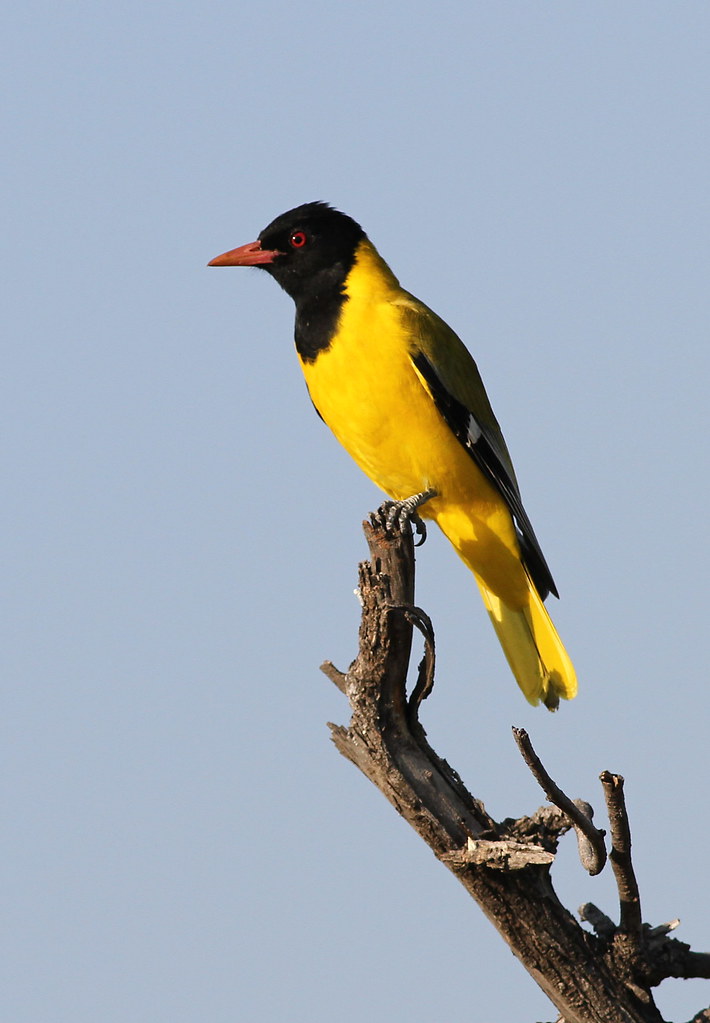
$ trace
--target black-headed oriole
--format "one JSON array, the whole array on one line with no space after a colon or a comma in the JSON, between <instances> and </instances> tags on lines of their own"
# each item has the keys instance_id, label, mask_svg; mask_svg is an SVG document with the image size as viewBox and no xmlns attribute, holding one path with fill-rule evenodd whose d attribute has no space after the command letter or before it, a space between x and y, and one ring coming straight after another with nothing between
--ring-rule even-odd
<instances>
[{"instance_id":1,"label":"black-headed oriole","mask_svg":"<svg viewBox=\"0 0 710 1023\"><path fill-rule=\"evenodd\" d=\"M403 288L356 221L320 201L300 206L276 218L255 241L214 258L209 266L257 266L267 271L296 302L295 344L310 395L318 413L364 472L396 502L434 492L417 510L423 518L434 519L472 572L515 678L528 701L555 709L560 698L573 698L577 687L574 669L542 601L557 590L522 502L511 459L473 358L455 333L432 311Z\"/></svg>"}]
</instances>

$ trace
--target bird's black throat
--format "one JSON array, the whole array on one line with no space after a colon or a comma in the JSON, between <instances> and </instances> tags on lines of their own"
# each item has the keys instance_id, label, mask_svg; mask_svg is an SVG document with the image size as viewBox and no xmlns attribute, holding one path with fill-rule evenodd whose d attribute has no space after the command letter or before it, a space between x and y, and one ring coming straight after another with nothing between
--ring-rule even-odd
<instances>
[{"instance_id":1,"label":"bird's black throat","mask_svg":"<svg viewBox=\"0 0 710 1023\"><path fill-rule=\"evenodd\" d=\"M324 351L328 348L337 332L340 317L344 304L348 299L343 289L344 279L340 283L332 285L325 290L318 290L313 293L302 296L296 303L295 331L294 335L297 352L304 362L313 362Z\"/></svg>"},{"instance_id":2,"label":"bird's black throat","mask_svg":"<svg viewBox=\"0 0 710 1023\"><path fill-rule=\"evenodd\" d=\"M310 276L306 277L294 272L293 268L277 259L272 265L264 267L294 300L296 307L295 330L295 344L300 357L307 362L315 361L319 354L328 348L337 331L340 315L347 298L345 283L355 261L355 248L351 248L332 265L318 269Z\"/></svg>"}]
</instances>

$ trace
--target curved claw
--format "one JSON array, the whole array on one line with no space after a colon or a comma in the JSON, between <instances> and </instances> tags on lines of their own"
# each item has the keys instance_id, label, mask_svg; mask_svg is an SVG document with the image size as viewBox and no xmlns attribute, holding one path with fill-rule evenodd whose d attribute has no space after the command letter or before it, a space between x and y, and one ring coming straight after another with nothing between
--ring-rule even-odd
<instances>
[{"instance_id":1,"label":"curved claw","mask_svg":"<svg viewBox=\"0 0 710 1023\"><path fill-rule=\"evenodd\" d=\"M420 546L425 542L427 533L425 524L417 514L417 509L429 500L437 496L436 490L431 489L412 496L402 501L385 502L382 509L385 514L385 525L388 530L392 530L396 525L399 529L403 529L410 522L418 538L415 542L415 546Z\"/></svg>"},{"instance_id":2,"label":"curved claw","mask_svg":"<svg viewBox=\"0 0 710 1023\"><path fill-rule=\"evenodd\" d=\"M410 520L417 537L414 541L414 547L421 547L425 542L427 538L427 529L425 521L416 514L412 515Z\"/></svg>"}]
</instances>

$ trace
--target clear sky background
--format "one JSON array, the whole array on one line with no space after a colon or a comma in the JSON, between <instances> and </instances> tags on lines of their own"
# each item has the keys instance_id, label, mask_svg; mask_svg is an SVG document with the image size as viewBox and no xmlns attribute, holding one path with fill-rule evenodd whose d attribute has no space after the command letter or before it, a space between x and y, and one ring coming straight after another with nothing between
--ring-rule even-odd
<instances>
[{"instance_id":1,"label":"clear sky background","mask_svg":"<svg viewBox=\"0 0 710 1023\"><path fill-rule=\"evenodd\" d=\"M321 1023L552 1020L555 1012L457 882L330 742L325 721L347 722L346 701L317 669L325 657L346 668L357 647L356 563L367 551L359 523L381 499L314 415L292 349L292 303L263 272L206 269L212 256L251 239L277 214L306 200L327 199L358 219L405 285L454 326L475 354L516 463L525 501L563 598L550 609L579 672L580 697L554 715L528 707L511 678L471 577L435 530L418 557L418 601L433 617L439 645L438 683L423 716L432 743L498 818L532 812L543 800L512 744L510 725L525 726L557 782L604 814L598 775L605 768L625 774L645 920L656 925L680 916L679 938L708 951L708 501L710 5L704 2L288 3L29 3L11 7L4 16L4 290L3 710L4 1018L15 1023ZM586 877L567 838L553 874L569 909L589 900L618 916L612 876ZM657 999L667 1016L684 1021L710 1000L708 983L667 981Z\"/></svg>"}]
</instances>

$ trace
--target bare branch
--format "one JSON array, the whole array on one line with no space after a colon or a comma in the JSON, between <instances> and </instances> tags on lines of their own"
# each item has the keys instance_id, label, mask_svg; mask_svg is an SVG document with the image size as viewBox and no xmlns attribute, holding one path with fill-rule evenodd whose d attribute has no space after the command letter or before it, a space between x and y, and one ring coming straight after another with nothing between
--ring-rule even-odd
<instances>
[{"instance_id":1,"label":"bare branch","mask_svg":"<svg viewBox=\"0 0 710 1023\"><path fill-rule=\"evenodd\" d=\"M550 865L554 860L554 854L537 846L501 839L493 841L480 839L469 839L466 848L442 855L440 860L452 868L473 864L485 865L493 869L508 870L519 870L532 865Z\"/></svg>"},{"instance_id":2,"label":"bare branch","mask_svg":"<svg viewBox=\"0 0 710 1023\"><path fill-rule=\"evenodd\" d=\"M577 834L580 859L584 868L593 876L599 873L606 863L605 832L594 827L591 820L593 811L590 805L581 801L572 801L552 779L537 755L526 730L513 727L513 735L523 758L550 801L555 805L569 818Z\"/></svg>"},{"instance_id":3,"label":"bare branch","mask_svg":"<svg viewBox=\"0 0 710 1023\"><path fill-rule=\"evenodd\" d=\"M659 936L666 936L680 925L681 919L677 918L671 921L648 929L646 933L647 940L652 940Z\"/></svg>"},{"instance_id":4,"label":"bare branch","mask_svg":"<svg viewBox=\"0 0 710 1023\"><path fill-rule=\"evenodd\" d=\"M578 914L582 920L589 923L593 928L596 934L606 942L610 942L613 938L616 932L616 926L612 920L592 903L586 903L579 907Z\"/></svg>"},{"instance_id":5,"label":"bare branch","mask_svg":"<svg viewBox=\"0 0 710 1023\"><path fill-rule=\"evenodd\" d=\"M326 661L321 664L320 669L336 686L344 695L348 695L346 686L347 680L347 675L336 668L334 664L330 661Z\"/></svg>"},{"instance_id":6,"label":"bare branch","mask_svg":"<svg viewBox=\"0 0 710 1023\"><path fill-rule=\"evenodd\" d=\"M431 690L434 678L434 635L429 618L414 605L414 548L410 530L388 525L385 513L377 512L364 527L372 559L360 566L359 583L362 611L358 655L345 675L327 661L323 669L349 700L352 715L348 727L331 726L335 746L373 782L468 891L554 1005L565 1023L663 1023L650 990L667 976L710 976L710 957L691 952L688 946L668 936L669 924L656 929L645 926L633 939L589 903L580 913L594 928L595 934L582 927L561 904L553 888L550 871L560 835L573 825L592 847L592 872L602 868L603 834L591 825L591 807L568 799L550 779L523 731L516 730L531 769L554 805L541 808L528 817L496 823L486 811L481 800L472 796L455 770L433 750L418 719L419 704ZM425 653L412 696L407 700L407 673L414 625L425 637ZM631 899L630 840L622 828L613 832L615 849L621 854L621 885ZM626 819L617 779L609 803L614 829ZM626 927L635 926L632 910L621 911Z\"/></svg>"},{"instance_id":7,"label":"bare branch","mask_svg":"<svg viewBox=\"0 0 710 1023\"><path fill-rule=\"evenodd\" d=\"M424 638L425 644L424 656L419 666L418 679L409 702L415 717L421 704L429 696L433 689L435 668L435 640L433 627L430 617L421 609L413 606L404 610L408 621L418 629Z\"/></svg>"},{"instance_id":8,"label":"bare branch","mask_svg":"<svg viewBox=\"0 0 710 1023\"><path fill-rule=\"evenodd\" d=\"M642 919L639 890L631 859L631 835L623 792L624 780L622 776L605 771L600 776L606 800L611 832L611 849L610 858L619 894L620 908L620 930L640 942Z\"/></svg>"}]
</instances>

